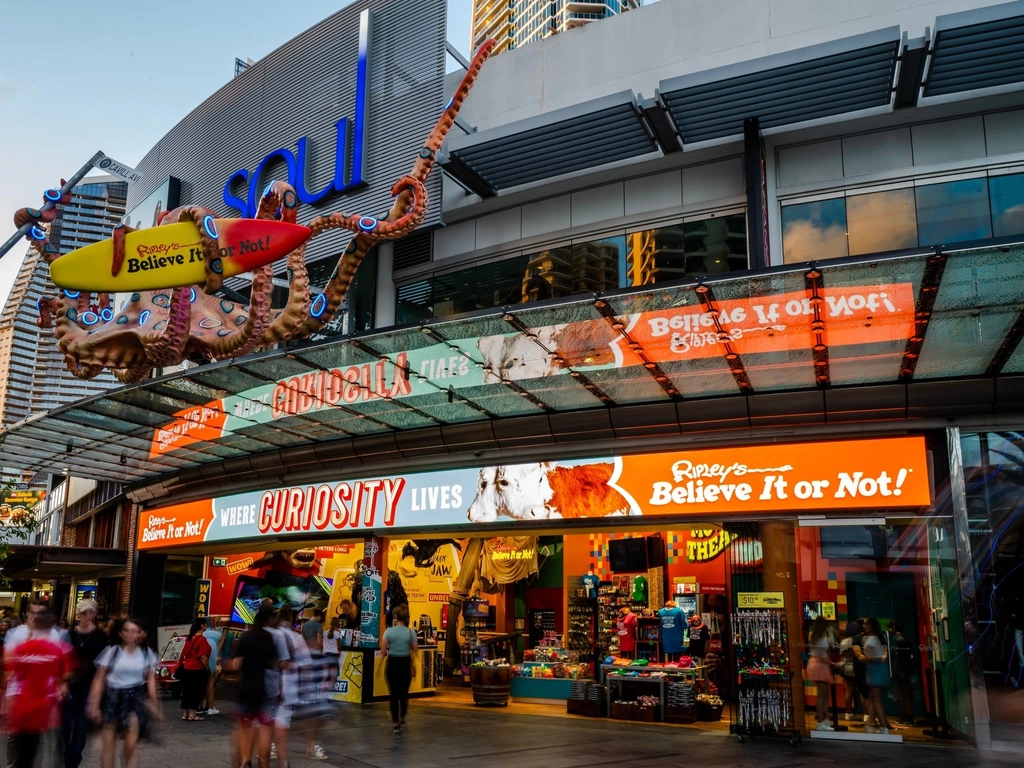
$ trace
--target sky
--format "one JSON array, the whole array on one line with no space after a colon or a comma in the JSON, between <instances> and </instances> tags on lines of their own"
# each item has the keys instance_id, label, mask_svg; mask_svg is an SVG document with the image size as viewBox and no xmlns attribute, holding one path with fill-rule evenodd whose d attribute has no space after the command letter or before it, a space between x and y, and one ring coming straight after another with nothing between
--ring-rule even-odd
<instances>
[{"instance_id":1,"label":"sky","mask_svg":"<svg viewBox=\"0 0 1024 768\"><path fill-rule=\"evenodd\" d=\"M196 5L165 5L134 0L50 0L43 11L34 3L14 3L3 11L7 33L0 49L0 244L14 233L13 214L19 208L40 206L43 191L77 171L98 150L128 165L136 165L170 128L232 77L235 57L259 59L324 18L349 4L349 0L306 0L288 5L276 0L249 0L245 3L212 0ZM472 0L421 0L448 3L448 41L468 56ZM28 245L17 244L0 262L0 307L5 302Z\"/></svg>"}]
</instances>

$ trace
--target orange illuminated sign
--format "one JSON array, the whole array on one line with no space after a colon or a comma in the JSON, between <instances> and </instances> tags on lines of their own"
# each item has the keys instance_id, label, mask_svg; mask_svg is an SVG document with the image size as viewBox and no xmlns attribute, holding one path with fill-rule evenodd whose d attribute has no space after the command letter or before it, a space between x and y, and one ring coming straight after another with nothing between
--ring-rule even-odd
<instances>
[{"instance_id":1,"label":"orange illuminated sign","mask_svg":"<svg viewBox=\"0 0 1024 768\"><path fill-rule=\"evenodd\" d=\"M927 506L931 503L925 444L922 436L876 440L863 440L713 449L621 457L609 484L630 498L643 515L665 515L723 513L883 509Z\"/></svg>"}]
</instances>

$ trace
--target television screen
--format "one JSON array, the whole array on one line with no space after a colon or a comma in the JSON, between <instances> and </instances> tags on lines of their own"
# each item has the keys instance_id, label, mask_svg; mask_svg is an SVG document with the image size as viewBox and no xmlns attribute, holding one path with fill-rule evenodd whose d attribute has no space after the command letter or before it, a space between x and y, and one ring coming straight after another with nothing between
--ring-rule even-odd
<instances>
[{"instance_id":1,"label":"television screen","mask_svg":"<svg viewBox=\"0 0 1024 768\"><path fill-rule=\"evenodd\" d=\"M610 570L614 573L639 573L648 571L647 548L646 538L631 538L627 539L612 539L608 545Z\"/></svg>"},{"instance_id":2,"label":"television screen","mask_svg":"<svg viewBox=\"0 0 1024 768\"><path fill-rule=\"evenodd\" d=\"M275 610L285 604L290 605L295 612L297 619L310 618L317 609L326 611L329 602L332 586L332 580L317 576L300 576L270 571L262 578L247 576L240 576L237 581L231 621L251 624L262 600L269 597Z\"/></svg>"}]
</instances>

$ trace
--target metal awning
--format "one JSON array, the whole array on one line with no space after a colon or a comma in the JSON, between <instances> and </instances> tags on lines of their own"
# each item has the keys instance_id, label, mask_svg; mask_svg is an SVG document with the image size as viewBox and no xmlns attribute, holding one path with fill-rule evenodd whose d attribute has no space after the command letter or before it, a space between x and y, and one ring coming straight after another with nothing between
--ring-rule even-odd
<instances>
[{"instance_id":1,"label":"metal awning","mask_svg":"<svg viewBox=\"0 0 1024 768\"><path fill-rule=\"evenodd\" d=\"M923 96L939 96L1024 82L1024 2L1018 1L937 17L930 64L926 79Z\"/></svg>"},{"instance_id":2,"label":"metal awning","mask_svg":"<svg viewBox=\"0 0 1024 768\"><path fill-rule=\"evenodd\" d=\"M757 117L763 130L871 108L889 106L901 35L899 26L885 29L663 81L659 87L660 97L678 127L684 145L742 135L744 118Z\"/></svg>"},{"instance_id":3,"label":"metal awning","mask_svg":"<svg viewBox=\"0 0 1024 768\"><path fill-rule=\"evenodd\" d=\"M658 148L631 90L616 94L482 132L450 137L444 169L473 191L485 197L511 187L658 152Z\"/></svg>"},{"instance_id":4,"label":"metal awning","mask_svg":"<svg viewBox=\"0 0 1024 768\"><path fill-rule=\"evenodd\" d=\"M127 561L127 551L122 549L105 549L77 547L15 545L11 545L2 567L3 575L10 579L41 579L119 577L124 575Z\"/></svg>"},{"instance_id":5,"label":"metal awning","mask_svg":"<svg viewBox=\"0 0 1024 768\"><path fill-rule=\"evenodd\" d=\"M28 420L0 433L0 462L11 468L138 484L203 483L343 460L357 462L525 445L541 433L550 445L641 434L646 425L678 434L681 430L747 427L796 422L990 412L1023 387L1024 354L1024 244L943 252L932 251L781 267L655 287L509 307L293 347L209 365L106 393Z\"/></svg>"}]
</instances>

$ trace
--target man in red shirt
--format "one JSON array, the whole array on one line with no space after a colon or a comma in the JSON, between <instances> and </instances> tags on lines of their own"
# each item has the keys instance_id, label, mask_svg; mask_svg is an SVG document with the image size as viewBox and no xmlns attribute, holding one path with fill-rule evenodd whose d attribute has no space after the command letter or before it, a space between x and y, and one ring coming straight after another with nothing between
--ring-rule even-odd
<instances>
[{"instance_id":1,"label":"man in red shirt","mask_svg":"<svg viewBox=\"0 0 1024 768\"><path fill-rule=\"evenodd\" d=\"M5 704L9 722L9 734L7 744L7 765L11 768L32 768L43 736L59 725L59 704L67 693L67 681L75 667L73 648L62 633L54 632L54 614L44 601L33 601L28 616L28 635L23 641L5 648L4 661L7 685L5 695Z\"/></svg>"}]
</instances>

